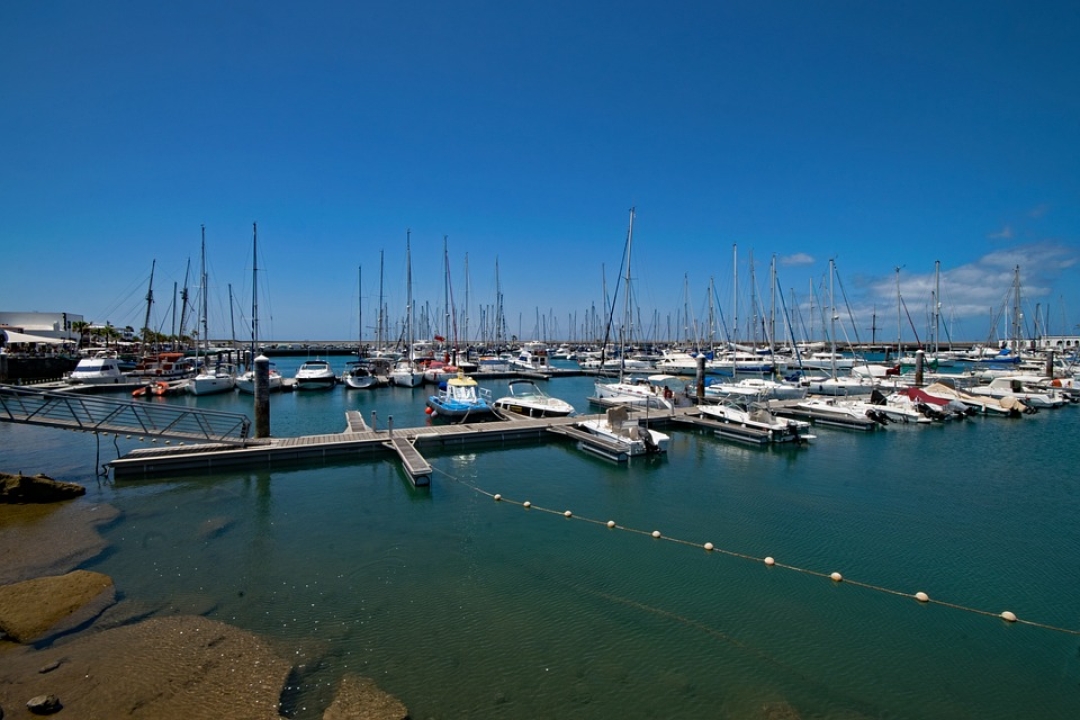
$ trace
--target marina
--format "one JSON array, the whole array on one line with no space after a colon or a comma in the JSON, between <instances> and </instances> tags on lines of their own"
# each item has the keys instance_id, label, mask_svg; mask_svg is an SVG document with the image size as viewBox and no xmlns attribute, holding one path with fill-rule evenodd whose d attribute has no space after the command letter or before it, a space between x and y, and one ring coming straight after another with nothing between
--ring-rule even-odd
<instances>
[{"instance_id":1,"label":"marina","mask_svg":"<svg viewBox=\"0 0 1080 720\"><path fill-rule=\"evenodd\" d=\"M1062 717L1077 700L1079 617L1070 598L1080 591L1080 574L1068 559L1079 545L1072 442L1057 456L1034 452L1036 438L1080 433L1079 412L1066 407L1017 418L975 416L955 424L885 425L870 433L814 423L814 443L763 443L721 436L690 407L634 412L671 436L667 453L617 461L618 447L579 449L588 438L574 423L608 412L592 403L593 377L570 373L545 382L546 393L572 402L582 415L535 419L505 412L505 419L459 424L433 420L423 412L430 387L276 393L271 396L271 436L235 445L106 435L0 422L0 439L21 468L43 467L89 486L89 501L116 504L124 518L105 533L114 550L91 567L111 574L132 598L191 607L257 632L320 662L299 673L287 706L294 717L313 719L345 665L364 664L418 716L514 717L640 715L769 717L764 708L787 708L800 716L1009 717ZM154 396L144 406L251 415L251 395ZM230 528L210 541L189 541L196 527L218 517ZM426 597L440 612L416 613L409 597ZM277 358L287 378L304 358ZM480 380L497 396L509 381ZM108 478L95 481L98 463L112 466ZM1016 624L997 617L1005 610L1018 616ZM312 639L335 649L315 652ZM128 397L94 392L85 398Z\"/></svg>"}]
</instances>

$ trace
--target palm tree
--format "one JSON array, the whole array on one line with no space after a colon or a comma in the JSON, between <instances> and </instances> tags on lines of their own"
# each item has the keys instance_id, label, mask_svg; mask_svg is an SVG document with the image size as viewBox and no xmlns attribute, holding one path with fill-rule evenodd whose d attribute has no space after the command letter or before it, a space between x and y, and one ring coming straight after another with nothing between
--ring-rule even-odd
<instances>
[{"instance_id":1,"label":"palm tree","mask_svg":"<svg viewBox=\"0 0 1080 720\"><path fill-rule=\"evenodd\" d=\"M86 321L75 321L71 323L71 329L79 334L79 340L77 344L77 348L81 348L84 344L86 340L85 336L88 328L90 327L91 323Z\"/></svg>"}]
</instances>

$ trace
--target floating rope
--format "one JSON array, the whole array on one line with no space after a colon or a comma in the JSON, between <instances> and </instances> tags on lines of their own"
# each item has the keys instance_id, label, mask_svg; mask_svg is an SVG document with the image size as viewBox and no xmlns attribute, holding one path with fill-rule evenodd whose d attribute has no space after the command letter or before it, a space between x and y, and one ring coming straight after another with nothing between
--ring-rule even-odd
<instances>
[{"instance_id":1,"label":"floating rope","mask_svg":"<svg viewBox=\"0 0 1080 720\"><path fill-rule=\"evenodd\" d=\"M665 536L658 530L649 531L617 524L613 519L605 521L577 515L570 510L561 511L535 505L528 500L519 501L506 498L498 493L493 493L436 468L438 473L496 501L517 505L527 510L550 514L607 528L636 534L708 551L736 558L826 579L836 583L843 583L885 594L914 599L923 604L933 604L982 616L997 618L1010 623L1020 624L1080 637L1080 630L1065 628L1017 617L1012 611L993 612L946 601L931 598L924 592L911 593L848 578L835 571L829 573L778 562L771 557L759 557L733 550L716 547L710 542L701 543Z\"/></svg>"}]
</instances>

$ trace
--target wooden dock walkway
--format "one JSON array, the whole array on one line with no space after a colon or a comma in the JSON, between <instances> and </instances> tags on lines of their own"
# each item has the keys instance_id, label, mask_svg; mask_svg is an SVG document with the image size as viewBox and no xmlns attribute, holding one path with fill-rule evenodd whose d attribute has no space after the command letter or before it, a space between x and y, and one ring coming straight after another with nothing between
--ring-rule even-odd
<instances>
[{"instance_id":1,"label":"wooden dock walkway","mask_svg":"<svg viewBox=\"0 0 1080 720\"><path fill-rule=\"evenodd\" d=\"M430 481L433 470L431 466L416 448L412 441L399 435L388 440L383 444L394 450L398 455L405 469L415 486L423 486L430 485Z\"/></svg>"},{"instance_id":2,"label":"wooden dock walkway","mask_svg":"<svg viewBox=\"0 0 1080 720\"><path fill-rule=\"evenodd\" d=\"M590 417L586 415L560 418L531 418L516 416L508 420L373 430L364 423L362 430L358 413L346 415L347 429L343 432L299 437L250 440L242 447L230 446L223 443L160 446L136 449L108 464L117 479L151 477L188 472L216 472L231 468L273 467L300 462L324 462L339 459L384 457L389 449L404 461L403 451L410 454L418 477L424 476L422 451L429 448L437 450L454 449L477 444L499 445L546 442L557 435L548 430L556 426L573 430L572 425ZM674 415L650 411L647 417L645 413L631 412L631 420L660 425L668 424ZM412 450L400 448L396 440L403 440ZM572 433L557 431L560 436L572 437Z\"/></svg>"}]
</instances>

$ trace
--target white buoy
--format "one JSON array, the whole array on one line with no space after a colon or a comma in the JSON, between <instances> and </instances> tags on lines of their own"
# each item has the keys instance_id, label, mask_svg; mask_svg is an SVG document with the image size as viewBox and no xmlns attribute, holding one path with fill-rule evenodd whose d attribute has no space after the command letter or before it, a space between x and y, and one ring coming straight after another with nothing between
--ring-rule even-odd
<instances>
[{"instance_id":1,"label":"white buoy","mask_svg":"<svg viewBox=\"0 0 1080 720\"><path fill-rule=\"evenodd\" d=\"M831 579L836 582L840 582L843 580L843 576L838 572L834 572L830 576Z\"/></svg>"},{"instance_id":2,"label":"white buoy","mask_svg":"<svg viewBox=\"0 0 1080 720\"><path fill-rule=\"evenodd\" d=\"M659 530L654 530L652 533L652 537L655 538L660 538L661 534Z\"/></svg>"},{"instance_id":3,"label":"white buoy","mask_svg":"<svg viewBox=\"0 0 1080 720\"><path fill-rule=\"evenodd\" d=\"M499 495L498 493L494 495L493 498L496 501L501 501L502 497L500 493Z\"/></svg>"},{"instance_id":4,"label":"white buoy","mask_svg":"<svg viewBox=\"0 0 1080 720\"><path fill-rule=\"evenodd\" d=\"M929 596L924 592L920 591L914 594L915 599L922 603L925 603L929 601Z\"/></svg>"},{"instance_id":5,"label":"white buoy","mask_svg":"<svg viewBox=\"0 0 1080 720\"><path fill-rule=\"evenodd\" d=\"M706 551L710 551L710 552L714 550L714 544L710 542L706 542L703 547Z\"/></svg>"},{"instance_id":6,"label":"white buoy","mask_svg":"<svg viewBox=\"0 0 1080 720\"><path fill-rule=\"evenodd\" d=\"M611 520L607 521L607 527L610 528L614 528L616 525L615 521Z\"/></svg>"},{"instance_id":7,"label":"white buoy","mask_svg":"<svg viewBox=\"0 0 1080 720\"><path fill-rule=\"evenodd\" d=\"M572 513L569 509L564 512L564 516L568 518L572 517Z\"/></svg>"},{"instance_id":8,"label":"white buoy","mask_svg":"<svg viewBox=\"0 0 1080 720\"><path fill-rule=\"evenodd\" d=\"M1003 611L1000 615L1001 618L1008 622L1017 622L1017 616L1013 612L1009 611Z\"/></svg>"},{"instance_id":9,"label":"white buoy","mask_svg":"<svg viewBox=\"0 0 1080 720\"><path fill-rule=\"evenodd\" d=\"M528 509L531 507L531 503L530 501L526 501L523 503L523 507L527 509Z\"/></svg>"},{"instance_id":10,"label":"white buoy","mask_svg":"<svg viewBox=\"0 0 1080 720\"><path fill-rule=\"evenodd\" d=\"M768 556L764 558L764 563L768 566L772 567L775 563L774 557Z\"/></svg>"}]
</instances>

